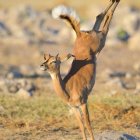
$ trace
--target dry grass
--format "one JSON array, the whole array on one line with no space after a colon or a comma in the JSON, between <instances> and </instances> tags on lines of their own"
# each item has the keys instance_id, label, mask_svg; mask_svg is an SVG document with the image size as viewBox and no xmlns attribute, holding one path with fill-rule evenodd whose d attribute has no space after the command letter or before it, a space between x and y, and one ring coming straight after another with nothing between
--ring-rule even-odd
<instances>
[{"instance_id":1,"label":"dry grass","mask_svg":"<svg viewBox=\"0 0 140 140\"><path fill-rule=\"evenodd\" d=\"M140 124L140 100L139 102L140 96L137 96L128 94L124 95L119 94L111 97L103 97L95 96L95 98L93 101L93 103L92 104L90 99L90 103L89 106L92 113L92 119L94 123L93 123L95 127L95 130L99 131L106 130L115 130L122 131L137 135L138 136L140 136L139 134L139 130L135 128L138 127Z\"/></svg>"},{"instance_id":2,"label":"dry grass","mask_svg":"<svg viewBox=\"0 0 140 140\"><path fill-rule=\"evenodd\" d=\"M34 97L28 100L24 100L13 96L0 95L0 127L1 131L0 133L0 137L7 137L7 138L18 135L20 139L23 132L25 138L33 139L36 137L40 138L42 133L47 134L50 130L50 129L54 130L61 127L66 129L66 131L72 131L77 128L75 121L73 123L73 117L69 117L68 108L52 93L48 93L45 95L44 93L43 95ZM89 107L91 115L92 124L95 132L99 132L105 130L115 130L122 131L126 133L130 133L140 137L139 131L140 123L140 96L132 95L118 95L113 96L109 97L110 96L101 96L97 95L93 96L91 94L89 101Z\"/></svg>"}]
</instances>

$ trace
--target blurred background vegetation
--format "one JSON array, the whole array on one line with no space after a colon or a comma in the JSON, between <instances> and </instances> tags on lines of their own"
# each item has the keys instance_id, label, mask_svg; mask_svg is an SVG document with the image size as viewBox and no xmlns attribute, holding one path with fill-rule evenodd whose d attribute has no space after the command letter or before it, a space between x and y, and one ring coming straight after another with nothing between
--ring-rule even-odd
<instances>
[{"instance_id":1,"label":"blurred background vegetation","mask_svg":"<svg viewBox=\"0 0 140 140\"><path fill-rule=\"evenodd\" d=\"M86 13L88 12L88 8L91 7L91 3L93 5L95 5L93 4L102 6L106 4L108 0L88 0L84 1L84 0L83 1L79 0L38 0L40 1L36 0L9 0L11 1L7 0L0 0L0 8L6 8L15 7L21 5L30 5L37 9L50 9L59 4L63 4L72 6L73 8L77 9L78 13L82 16ZM140 8L140 1L138 0L121 0L121 5L129 5L134 6Z\"/></svg>"}]
</instances>

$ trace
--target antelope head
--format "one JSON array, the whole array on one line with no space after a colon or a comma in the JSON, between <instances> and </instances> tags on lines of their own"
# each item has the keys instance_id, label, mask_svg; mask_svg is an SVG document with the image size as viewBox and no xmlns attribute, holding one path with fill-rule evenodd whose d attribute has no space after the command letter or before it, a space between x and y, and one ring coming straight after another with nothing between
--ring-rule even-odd
<instances>
[{"instance_id":1,"label":"antelope head","mask_svg":"<svg viewBox=\"0 0 140 140\"><path fill-rule=\"evenodd\" d=\"M67 54L67 55L62 57L61 55L60 57L58 53L56 56L52 56L49 54L44 54L44 60L45 60L40 66L40 68L44 71L46 71L50 73L50 74L55 73L59 73L60 71L60 64L64 61L68 60L69 58L74 57L72 54Z\"/></svg>"}]
</instances>

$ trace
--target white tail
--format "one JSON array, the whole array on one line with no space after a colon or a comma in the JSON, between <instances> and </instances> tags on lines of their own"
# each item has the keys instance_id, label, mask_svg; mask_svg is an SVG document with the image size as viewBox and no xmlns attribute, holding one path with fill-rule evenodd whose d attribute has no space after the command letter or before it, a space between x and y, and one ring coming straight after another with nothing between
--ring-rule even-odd
<instances>
[{"instance_id":1,"label":"white tail","mask_svg":"<svg viewBox=\"0 0 140 140\"><path fill-rule=\"evenodd\" d=\"M60 5L56 7L52 10L52 14L53 18L59 18L64 19L69 22L72 27L76 33L78 37L80 34L80 19L76 12L74 11L75 10L69 7L67 7L63 5Z\"/></svg>"}]
</instances>

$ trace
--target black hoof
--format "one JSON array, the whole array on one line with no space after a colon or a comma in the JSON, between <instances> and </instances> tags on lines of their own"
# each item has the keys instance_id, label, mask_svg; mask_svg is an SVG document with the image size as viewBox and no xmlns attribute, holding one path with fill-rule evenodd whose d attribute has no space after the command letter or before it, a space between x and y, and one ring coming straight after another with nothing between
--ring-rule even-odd
<instances>
[{"instance_id":1,"label":"black hoof","mask_svg":"<svg viewBox=\"0 0 140 140\"><path fill-rule=\"evenodd\" d=\"M113 3L117 0L109 0L113 2L111 3Z\"/></svg>"},{"instance_id":2,"label":"black hoof","mask_svg":"<svg viewBox=\"0 0 140 140\"><path fill-rule=\"evenodd\" d=\"M113 2L112 3L116 2L120 2L120 0L109 0Z\"/></svg>"}]
</instances>

